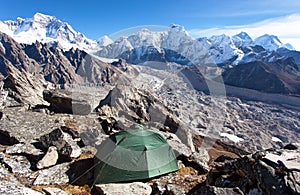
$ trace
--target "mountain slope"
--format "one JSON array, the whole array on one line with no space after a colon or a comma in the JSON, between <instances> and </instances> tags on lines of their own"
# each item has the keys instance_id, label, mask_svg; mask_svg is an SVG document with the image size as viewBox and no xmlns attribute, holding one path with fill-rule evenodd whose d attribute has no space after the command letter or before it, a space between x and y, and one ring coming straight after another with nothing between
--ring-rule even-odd
<instances>
[{"instance_id":1,"label":"mountain slope","mask_svg":"<svg viewBox=\"0 0 300 195\"><path fill-rule=\"evenodd\" d=\"M72 47L87 50L94 50L98 48L97 42L89 39L82 34L76 31L67 23L60 20L53 16L50 16L39 13L36 13L32 18L28 18L24 19L18 17L16 21L12 21L12 20L0 22L0 31L9 35L14 38L17 42L22 43L30 44L38 41L44 43L50 43L57 42L65 49L69 49Z\"/></svg>"},{"instance_id":2,"label":"mountain slope","mask_svg":"<svg viewBox=\"0 0 300 195\"><path fill-rule=\"evenodd\" d=\"M300 75L299 68L295 62L292 58L282 59L272 63L264 62L252 62L240 65L230 69L225 70L225 71L222 75L225 84L245 88L253 89L264 92L273 93L296 95L300 94Z\"/></svg>"},{"instance_id":3,"label":"mountain slope","mask_svg":"<svg viewBox=\"0 0 300 195\"><path fill-rule=\"evenodd\" d=\"M5 89L12 92L10 93L17 102L28 102L32 104L42 103L42 91L46 89L50 86L54 86L60 88L69 87L73 85L81 85L90 84L99 86L115 84L122 73L135 73L133 68L128 66L126 62L121 60L114 62L111 64L103 62L96 57L81 50L72 48L68 51L64 51L59 47L50 47L46 44L38 42L29 45L23 44L19 44L6 34L0 33L0 79L3 80Z\"/></svg>"}]
</instances>

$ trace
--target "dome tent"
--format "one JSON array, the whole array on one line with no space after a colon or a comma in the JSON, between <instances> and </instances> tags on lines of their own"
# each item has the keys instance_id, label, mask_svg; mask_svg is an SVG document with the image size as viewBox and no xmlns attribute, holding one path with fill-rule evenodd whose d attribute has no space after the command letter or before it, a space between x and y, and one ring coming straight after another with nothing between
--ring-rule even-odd
<instances>
[{"instance_id":1,"label":"dome tent","mask_svg":"<svg viewBox=\"0 0 300 195\"><path fill-rule=\"evenodd\" d=\"M139 128L141 129L132 129L114 134L107 139L98 147L98 151L96 155L95 166L95 179L94 183L99 184L114 183L138 180L150 178L172 172L177 171L178 167L176 157L173 150L161 134L153 131Z\"/></svg>"}]
</instances>

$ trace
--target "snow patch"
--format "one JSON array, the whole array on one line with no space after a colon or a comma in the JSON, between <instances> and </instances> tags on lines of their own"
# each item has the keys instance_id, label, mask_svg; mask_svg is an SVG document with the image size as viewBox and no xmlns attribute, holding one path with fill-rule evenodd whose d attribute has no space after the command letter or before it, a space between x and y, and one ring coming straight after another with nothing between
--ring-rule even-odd
<instances>
[{"instance_id":1,"label":"snow patch","mask_svg":"<svg viewBox=\"0 0 300 195\"><path fill-rule=\"evenodd\" d=\"M3 51L5 55L6 51L5 48L1 42L0 43L0 49L3 50Z\"/></svg>"},{"instance_id":2,"label":"snow patch","mask_svg":"<svg viewBox=\"0 0 300 195\"><path fill-rule=\"evenodd\" d=\"M232 134L224 133L220 133L221 138L222 137L226 137L230 140L236 143L244 141L244 139Z\"/></svg>"},{"instance_id":3,"label":"snow patch","mask_svg":"<svg viewBox=\"0 0 300 195\"><path fill-rule=\"evenodd\" d=\"M280 139L276 137L272 137L272 141L277 142L282 142L282 140L280 140Z\"/></svg>"},{"instance_id":4,"label":"snow patch","mask_svg":"<svg viewBox=\"0 0 300 195\"><path fill-rule=\"evenodd\" d=\"M299 169L300 165L300 162L295 160L296 159L300 159L300 155L299 152L284 152L280 155L277 155L269 153L265 156L265 158L270 160L274 162L277 162L279 160L283 162L287 168L292 169Z\"/></svg>"}]
</instances>

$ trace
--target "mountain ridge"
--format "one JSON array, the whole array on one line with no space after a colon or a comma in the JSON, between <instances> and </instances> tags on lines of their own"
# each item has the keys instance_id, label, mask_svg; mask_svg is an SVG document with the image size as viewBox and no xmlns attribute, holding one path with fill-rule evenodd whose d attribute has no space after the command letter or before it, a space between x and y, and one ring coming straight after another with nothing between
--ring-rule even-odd
<instances>
[{"instance_id":1,"label":"mountain ridge","mask_svg":"<svg viewBox=\"0 0 300 195\"><path fill-rule=\"evenodd\" d=\"M147 51L151 53L152 49L146 49L147 46L151 46L163 57L165 54L164 49L171 50L187 59L190 61L200 61L194 58L198 53L199 47L204 47L207 51L206 53L211 57L215 64L226 65L236 65L240 63L246 63L252 61L258 60L262 54L258 54L252 51L249 53L244 53L245 47L248 50L257 45L262 46L267 52L262 61L272 60L272 56L268 57L272 52L282 48L286 48L290 50L295 49L289 44L283 44L275 35L263 35L253 40L245 31L233 36L221 35L216 35L208 38L206 37L195 39L191 37L184 27L176 24L171 24L167 31L159 32L153 32L148 29L143 29L137 33L122 37L114 41L107 36L100 37L97 41L89 39L83 34L74 30L67 22L63 22L55 17L39 13L35 13L33 17L24 19L19 17L16 20L0 21L0 31L4 32L12 37L20 43L30 44L37 41L51 45L60 44L66 51L72 47L82 49L90 53L97 52L102 57L118 58L117 54L128 52L124 55L132 55L125 60L136 58L133 62L142 62L139 60ZM176 57L172 56L166 57L176 62ZM118 45L118 48L111 48L113 44ZM193 47L190 49L182 49L182 48ZM200 41L201 44L197 43L196 40ZM198 44L200 46L194 46Z\"/></svg>"}]
</instances>

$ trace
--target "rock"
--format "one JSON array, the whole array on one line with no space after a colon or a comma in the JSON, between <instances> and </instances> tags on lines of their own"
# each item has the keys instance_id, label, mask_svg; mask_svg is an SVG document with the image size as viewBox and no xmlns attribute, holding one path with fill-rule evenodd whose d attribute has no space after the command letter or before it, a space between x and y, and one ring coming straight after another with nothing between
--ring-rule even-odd
<instances>
[{"instance_id":1,"label":"rock","mask_svg":"<svg viewBox=\"0 0 300 195\"><path fill-rule=\"evenodd\" d=\"M2 181L4 180L12 182L18 182L14 175L13 174L9 172L8 168L5 167L4 164L0 163L0 180ZM2 153L0 153L0 154L4 154ZM2 161L1 159L0 161Z\"/></svg>"},{"instance_id":2,"label":"rock","mask_svg":"<svg viewBox=\"0 0 300 195\"><path fill-rule=\"evenodd\" d=\"M49 187L47 188L43 188L43 190L46 194L47 195L67 195L69 194L64 191L58 188L55 188Z\"/></svg>"},{"instance_id":3,"label":"rock","mask_svg":"<svg viewBox=\"0 0 300 195\"><path fill-rule=\"evenodd\" d=\"M291 150L297 150L298 148L296 145L292 144L288 144L284 146L284 149Z\"/></svg>"},{"instance_id":4,"label":"rock","mask_svg":"<svg viewBox=\"0 0 300 195\"><path fill-rule=\"evenodd\" d=\"M56 122L58 118L63 117L59 115L49 115L42 113L33 112L29 111L23 107L12 107L5 109L5 117L1 120L0 127L0 144L3 138L3 142L9 142L3 145L13 145L17 143L25 143L27 144L36 140L41 136L50 132L54 129L64 125L64 122Z\"/></svg>"},{"instance_id":5,"label":"rock","mask_svg":"<svg viewBox=\"0 0 300 195\"><path fill-rule=\"evenodd\" d=\"M1 89L1 86L0 89L0 110L1 108L2 110L5 105L6 99L8 95L8 91L5 91Z\"/></svg>"},{"instance_id":6,"label":"rock","mask_svg":"<svg viewBox=\"0 0 300 195\"><path fill-rule=\"evenodd\" d=\"M40 169L46 168L52 166L56 164L58 159L58 155L57 148L54 146L50 146L48 149L47 153L45 155L37 164L37 168Z\"/></svg>"},{"instance_id":7,"label":"rock","mask_svg":"<svg viewBox=\"0 0 300 195\"><path fill-rule=\"evenodd\" d=\"M157 182L153 184L152 189L152 193L155 195L156 195L160 193L164 195L184 195L186 194L183 187L175 184L169 184L162 182ZM156 194L155 193L155 192L159 192Z\"/></svg>"},{"instance_id":8,"label":"rock","mask_svg":"<svg viewBox=\"0 0 300 195\"><path fill-rule=\"evenodd\" d=\"M80 135L82 142L83 140L84 145L89 146L87 145L91 146L100 145L102 141L104 141L109 136L96 129L91 129L81 133Z\"/></svg>"},{"instance_id":9,"label":"rock","mask_svg":"<svg viewBox=\"0 0 300 195\"><path fill-rule=\"evenodd\" d=\"M175 152L177 156L184 156L185 162L183 163L193 164L190 166L194 166L198 170L201 172L205 172L205 173L209 171L208 163L210 158L207 151L203 148L198 148L198 151L192 151L195 149L192 149L185 144L183 144L181 140L175 134L171 133L165 133L166 140L173 149Z\"/></svg>"},{"instance_id":10,"label":"rock","mask_svg":"<svg viewBox=\"0 0 300 195\"><path fill-rule=\"evenodd\" d=\"M181 140L178 138L176 134L170 133L164 133L165 136L168 143L172 148L174 150L175 150L177 156L182 155L188 157L192 155L192 151L187 145L183 144Z\"/></svg>"},{"instance_id":11,"label":"rock","mask_svg":"<svg viewBox=\"0 0 300 195\"><path fill-rule=\"evenodd\" d=\"M31 164L30 163L27 159L26 157L22 156L8 156L10 157L6 157L3 159L3 163L8 167L9 167L10 171L15 174L27 174L32 172L31 168Z\"/></svg>"},{"instance_id":12,"label":"rock","mask_svg":"<svg viewBox=\"0 0 300 195\"><path fill-rule=\"evenodd\" d=\"M5 145L13 145L18 143L19 142L16 138L16 137L13 136L10 131L2 130L0 128L0 144ZM0 125L1 127L1 123Z\"/></svg>"},{"instance_id":13,"label":"rock","mask_svg":"<svg viewBox=\"0 0 300 195\"><path fill-rule=\"evenodd\" d=\"M223 195L227 194L234 195L243 195L244 193L238 188L223 188L212 186L203 186L205 187L201 187L201 188L190 193L188 194L195 195Z\"/></svg>"},{"instance_id":14,"label":"rock","mask_svg":"<svg viewBox=\"0 0 300 195\"><path fill-rule=\"evenodd\" d=\"M50 103L50 109L55 112L59 113L63 113L81 115L86 115L90 113L91 113L92 109L90 104L86 101L82 99L74 99L74 94L72 97L72 92L68 91L59 90L53 91L44 91L43 94L43 99ZM78 98L77 95L76 98Z\"/></svg>"},{"instance_id":15,"label":"rock","mask_svg":"<svg viewBox=\"0 0 300 195\"><path fill-rule=\"evenodd\" d=\"M33 144L38 144L36 143L21 143L11 146L7 147L5 151L6 154L10 154L17 155L15 154L21 155L23 155L22 154L27 156L34 160L38 159L40 156L44 154L41 150L36 148Z\"/></svg>"},{"instance_id":16,"label":"rock","mask_svg":"<svg viewBox=\"0 0 300 195\"><path fill-rule=\"evenodd\" d=\"M223 155L219 156L218 158L216 158L214 162L223 162L233 160L233 158L225 155Z\"/></svg>"},{"instance_id":17,"label":"rock","mask_svg":"<svg viewBox=\"0 0 300 195\"><path fill-rule=\"evenodd\" d=\"M219 162L215 164L215 168L208 173L207 180L208 184L212 186L231 188L237 187L246 194L250 191L258 191L258 193L267 194L298 194L300 189L299 180L300 182L300 163L299 165L300 154L298 150L279 150L260 151L250 155L232 160L227 160L224 162ZM258 184L259 189L255 188ZM249 186L254 186L249 188Z\"/></svg>"},{"instance_id":18,"label":"rock","mask_svg":"<svg viewBox=\"0 0 300 195\"><path fill-rule=\"evenodd\" d=\"M23 185L19 183L15 182L8 181L4 180L3 179L0 183L0 194L5 194L10 195L14 194L31 195L42 195L43 193L38 192L26 187Z\"/></svg>"},{"instance_id":19,"label":"rock","mask_svg":"<svg viewBox=\"0 0 300 195\"><path fill-rule=\"evenodd\" d=\"M169 109L162 104L157 98L150 93L138 89L133 86L130 86L130 80L126 80L123 84L118 84L114 89L110 91L108 95L101 101L99 105L96 109L101 115L102 119L105 116L110 119L122 119L128 123L132 123L130 125L118 124L118 127L123 126L128 127L133 124L139 121L144 121L144 123L154 126L158 123L165 126L169 127L171 132L176 132L179 126L179 122ZM116 121L121 123L120 120Z\"/></svg>"},{"instance_id":20,"label":"rock","mask_svg":"<svg viewBox=\"0 0 300 195\"><path fill-rule=\"evenodd\" d=\"M117 60L119 61L115 61L111 63L112 65L116 67L125 72L126 71L128 70L128 66L126 62L126 60L122 59Z\"/></svg>"},{"instance_id":21,"label":"rock","mask_svg":"<svg viewBox=\"0 0 300 195\"><path fill-rule=\"evenodd\" d=\"M109 184L95 185L94 188L102 195L108 194L106 195L115 194L121 194L140 195L150 195L152 190L150 186L144 183L140 182L133 182L135 183L121 184Z\"/></svg>"},{"instance_id":22,"label":"rock","mask_svg":"<svg viewBox=\"0 0 300 195\"><path fill-rule=\"evenodd\" d=\"M267 152L265 158L266 159L275 163L278 163L278 161L281 161L287 169L296 169L300 170L300 150L279 150L277 151L271 152ZM278 153L279 152L281 153Z\"/></svg>"},{"instance_id":23,"label":"rock","mask_svg":"<svg viewBox=\"0 0 300 195\"><path fill-rule=\"evenodd\" d=\"M203 172L208 172L210 169L208 165L208 163L210 159L210 158L207 151L205 150L207 149L202 148L198 148L198 152L193 153L190 158L191 158L191 160L195 163L201 168Z\"/></svg>"},{"instance_id":24,"label":"rock","mask_svg":"<svg viewBox=\"0 0 300 195\"><path fill-rule=\"evenodd\" d=\"M40 137L40 141L43 146L43 147L48 148L51 146L55 146L57 149L59 156L59 160L64 161L69 161L72 159L79 157L81 153L81 149L80 148L77 144L72 138L70 134L64 133L59 127L48 134L44 135Z\"/></svg>"},{"instance_id":25,"label":"rock","mask_svg":"<svg viewBox=\"0 0 300 195\"><path fill-rule=\"evenodd\" d=\"M69 169L69 163L65 163L61 164L51 167L50 168L38 171L38 176L35 180L33 184L34 185L41 185L60 184L65 184L69 182L69 175L68 177L67 172Z\"/></svg>"},{"instance_id":26,"label":"rock","mask_svg":"<svg viewBox=\"0 0 300 195\"><path fill-rule=\"evenodd\" d=\"M286 185L290 187L292 191L292 192L300 194L300 172L298 171L292 171L285 177Z\"/></svg>"}]
</instances>

